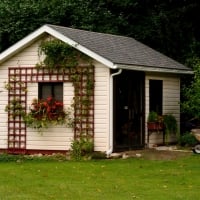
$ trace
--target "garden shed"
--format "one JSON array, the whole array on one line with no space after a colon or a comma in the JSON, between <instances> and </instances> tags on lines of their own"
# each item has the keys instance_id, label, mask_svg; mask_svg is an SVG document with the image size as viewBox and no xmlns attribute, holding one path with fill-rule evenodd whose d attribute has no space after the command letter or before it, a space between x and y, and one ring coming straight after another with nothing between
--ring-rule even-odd
<instances>
[{"instance_id":1,"label":"garden shed","mask_svg":"<svg viewBox=\"0 0 200 200\"><path fill-rule=\"evenodd\" d=\"M125 149L141 148L150 145L162 143L162 133L153 132L148 138L147 119L150 111L154 110L162 115L170 113L174 115L179 125L180 121L180 76L186 74L192 74L192 70L130 37L107 34L88 31L52 25L44 25L15 44L0 54L0 145L0 150L12 153L41 153L64 152L69 150L73 139L88 138L94 142L94 150L108 153ZM41 46L49 41L52 45L53 51L60 48L59 44L66 44L69 48L67 61L64 57L55 54L55 59L58 63L45 60L48 46ZM51 117L50 126L41 131L37 129L45 125L45 120L37 115L41 105L46 105L51 102ZM71 126L53 123L63 119L62 111L58 114L58 110L64 108L71 117ZM44 64L51 66L48 70ZM172 136L170 142L176 139ZM47 101L38 102L43 99Z\"/></svg>"}]
</instances>

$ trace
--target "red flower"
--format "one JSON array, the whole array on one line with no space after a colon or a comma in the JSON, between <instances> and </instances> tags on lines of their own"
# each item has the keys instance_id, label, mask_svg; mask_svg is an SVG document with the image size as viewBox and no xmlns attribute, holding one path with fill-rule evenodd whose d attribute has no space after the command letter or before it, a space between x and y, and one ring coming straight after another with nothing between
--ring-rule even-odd
<instances>
[{"instance_id":1,"label":"red flower","mask_svg":"<svg viewBox=\"0 0 200 200\"><path fill-rule=\"evenodd\" d=\"M34 100L32 104L31 105L31 112L35 119L42 120L42 119L49 120L49 121L61 119L65 118L65 112L63 110L63 103L59 101L54 100L52 97L49 97L44 100L44 99L37 101L39 100Z\"/></svg>"},{"instance_id":2,"label":"red flower","mask_svg":"<svg viewBox=\"0 0 200 200\"><path fill-rule=\"evenodd\" d=\"M46 101L47 100L49 102L51 102L53 98L51 97L47 97Z\"/></svg>"}]
</instances>

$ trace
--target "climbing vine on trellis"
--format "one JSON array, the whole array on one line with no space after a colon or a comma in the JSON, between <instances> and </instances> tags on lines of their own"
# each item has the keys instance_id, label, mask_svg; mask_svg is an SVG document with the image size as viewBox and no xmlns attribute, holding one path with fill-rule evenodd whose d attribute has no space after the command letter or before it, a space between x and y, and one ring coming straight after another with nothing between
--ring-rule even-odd
<instances>
[{"instance_id":1,"label":"climbing vine on trellis","mask_svg":"<svg viewBox=\"0 0 200 200\"><path fill-rule=\"evenodd\" d=\"M39 63L35 66L39 69L43 68L47 69L51 71L56 69L63 70L69 70L69 81L73 82L75 96L74 97L72 105L74 109L74 124L75 138L85 137L87 138L93 138L94 126L93 128L94 118L94 67L92 66L92 62L90 58L74 48L59 40L55 39L51 39L49 40L44 40L41 44L39 48L39 54L45 56L42 62Z\"/></svg>"},{"instance_id":2,"label":"climbing vine on trellis","mask_svg":"<svg viewBox=\"0 0 200 200\"><path fill-rule=\"evenodd\" d=\"M5 111L9 113L8 117L10 118L8 119L15 119L17 117L24 116L25 114L23 103L20 97L15 97L11 99L10 100L6 106L5 109ZM17 87L20 87L23 92L27 93L27 88L25 82L18 80L17 81L14 77L10 77L10 79L9 83L5 82L4 88L9 91L9 92L12 96L15 92Z\"/></svg>"},{"instance_id":3,"label":"climbing vine on trellis","mask_svg":"<svg viewBox=\"0 0 200 200\"><path fill-rule=\"evenodd\" d=\"M44 62L40 62L34 67L9 67L8 83L5 83L5 87L8 91L8 104L5 109L8 113L8 148L11 153L26 152L26 126L30 126L23 120L25 115L27 116L27 96L27 83L36 83L45 81L56 82L56 81L63 82L72 82L74 87L74 98L72 103L74 114L73 124L75 140L76 141L85 139L88 143L93 143L94 129L94 68L91 61L87 56L83 55L76 50L63 43L56 40L45 40L41 45L39 49L40 55L42 51L45 55ZM59 57L60 52L64 52L63 48L73 51L64 58L64 54ZM46 44L48 49L54 48L56 45L58 50L48 51L44 51ZM59 60L62 58L66 61L65 65ZM69 55L76 55L71 59ZM51 57L50 61L46 61ZM60 44L61 48L58 48Z\"/></svg>"},{"instance_id":4,"label":"climbing vine on trellis","mask_svg":"<svg viewBox=\"0 0 200 200\"><path fill-rule=\"evenodd\" d=\"M82 62L87 63L91 65L91 59L87 56L70 46L63 42L59 40L55 39L51 40L46 40L42 41L39 47L39 51L38 52L40 56L45 55L45 57L42 62L39 63L35 66L39 68L53 69L57 68L58 69L64 69L72 67L76 67Z\"/></svg>"}]
</instances>

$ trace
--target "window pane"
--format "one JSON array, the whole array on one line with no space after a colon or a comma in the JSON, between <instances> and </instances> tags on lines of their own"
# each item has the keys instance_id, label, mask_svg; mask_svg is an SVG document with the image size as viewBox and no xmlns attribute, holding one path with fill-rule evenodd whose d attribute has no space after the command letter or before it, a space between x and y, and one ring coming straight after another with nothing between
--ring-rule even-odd
<instances>
[{"instance_id":1,"label":"window pane","mask_svg":"<svg viewBox=\"0 0 200 200\"><path fill-rule=\"evenodd\" d=\"M49 84L41 84L40 88L40 92L39 99L45 99L50 96L52 96L51 93L51 85Z\"/></svg>"},{"instance_id":2,"label":"window pane","mask_svg":"<svg viewBox=\"0 0 200 200\"><path fill-rule=\"evenodd\" d=\"M149 101L150 107L150 111L154 111L158 113L160 115L162 115L162 110L163 94L163 81L161 80L150 80L149 83L150 86L149 91L149 97L150 103Z\"/></svg>"},{"instance_id":3,"label":"window pane","mask_svg":"<svg viewBox=\"0 0 200 200\"><path fill-rule=\"evenodd\" d=\"M54 85L53 91L54 95L53 95L56 100L63 101L63 83L58 83Z\"/></svg>"},{"instance_id":4,"label":"window pane","mask_svg":"<svg viewBox=\"0 0 200 200\"><path fill-rule=\"evenodd\" d=\"M51 96L52 97L56 99L56 100L63 101L63 83L39 83L38 86L39 87L38 92L39 90L38 98L41 99L46 99L46 98Z\"/></svg>"}]
</instances>

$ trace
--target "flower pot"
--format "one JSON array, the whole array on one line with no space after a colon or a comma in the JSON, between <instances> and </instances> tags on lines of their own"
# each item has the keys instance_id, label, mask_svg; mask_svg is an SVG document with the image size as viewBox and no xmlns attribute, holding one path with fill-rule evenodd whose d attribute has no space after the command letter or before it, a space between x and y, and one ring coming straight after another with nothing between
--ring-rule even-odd
<instances>
[{"instance_id":1,"label":"flower pot","mask_svg":"<svg viewBox=\"0 0 200 200\"><path fill-rule=\"evenodd\" d=\"M155 122L148 122L147 125L149 131L156 131L163 130L164 126L163 127L163 123Z\"/></svg>"}]
</instances>

